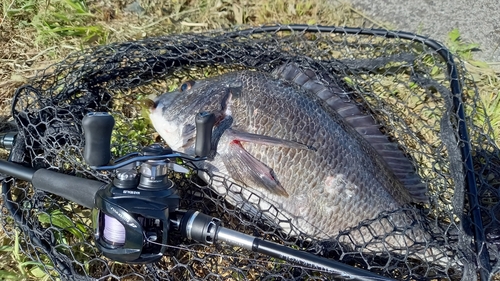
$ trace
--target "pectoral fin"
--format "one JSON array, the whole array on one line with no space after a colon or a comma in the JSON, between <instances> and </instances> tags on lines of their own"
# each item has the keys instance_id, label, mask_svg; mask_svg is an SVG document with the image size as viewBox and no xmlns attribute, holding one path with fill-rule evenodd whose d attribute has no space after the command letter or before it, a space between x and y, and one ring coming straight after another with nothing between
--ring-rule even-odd
<instances>
[{"instance_id":1,"label":"pectoral fin","mask_svg":"<svg viewBox=\"0 0 500 281\"><path fill-rule=\"evenodd\" d=\"M257 159L245 150L240 141L234 140L229 143L228 151L221 156L223 161L231 177L235 180L252 187L260 187L272 193L286 197L290 196L281 185L277 179L272 169Z\"/></svg>"},{"instance_id":2,"label":"pectoral fin","mask_svg":"<svg viewBox=\"0 0 500 281\"><path fill-rule=\"evenodd\" d=\"M230 139L242 142L250 142L250 143L266 145L298 149L303 149L317 151L314 147L303 144L298 142L286 140L258 134L254 134L236 130L234 129L228 129L225 133Z\"/></svg>"},{"instance_id":3,"label":"pectoral fin","mask_svg":"<svg viewBox=\"0 0 500 281\"><path fill-rule=\"evenodd\" d=\"M285 189L281 185L276 175L272 169L245 150L242 143L247 142L255 144L268 145L297 149L316 150L315 148L298 142L256 134L240 131L229 128L222 134L221 141L228 144L228 149L219 153L225 165L227 170L232 178L251 187L262 188L270 192L281 196L288 197L289 195Z\"/></svg>"}]
</instances>

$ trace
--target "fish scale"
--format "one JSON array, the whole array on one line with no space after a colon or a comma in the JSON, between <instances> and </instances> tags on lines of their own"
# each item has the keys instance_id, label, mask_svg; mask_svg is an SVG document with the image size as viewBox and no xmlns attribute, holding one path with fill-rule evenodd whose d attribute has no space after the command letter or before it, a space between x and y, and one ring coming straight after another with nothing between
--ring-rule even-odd
<instances>
[{"instance_id":1,"label":"fish scale","mask_svg":"<svg viewBox=\"0 0 500 281\"><path fill-rule=\"evenodd\" d=\"M413 201L410 194L369 143L334 110L322 102L321 98L287 80L281 80L269 74L256 71L240 71L194 82L189 90L166 93L157 98L151 108L150 118L156 130L172 149L192 154L195 147L183 147L188 138L195 137L183 135L184 129L194 124L194 116L199 112L212 112L228 118L230 126L214 126L214 135L220 136L220 140L212 140L213 148L216 153L212 160L199 163L199 167L208 171L199 174L208 183L213 175L221 176L246 187L228 186L214 181L212 187L232 204L254 214L261 210L267 214L268 219L281 227L285 233L290 231L290 223L302 233L317 239L329 239L365 220L374 219L382 212L395 210ZM362 243L376 236L385 237L396 228L406 228L411 220L403 214L392 217L392 222L373 223L372 230L363 229L352 234L352 240ZM407 233L389 236L384 240L389 246L373 246L378 249L397 245L410 245L416 240L424 241L429 236L420 228ZM166 124L176 127L174 131L165 129ZM247 137L250 141L241 141ZM226 108L230 110L222 112Z\"/></svg>"},{"instance_id":2,"label":"fish scale","mask_svg":"<svg viewBox=\"0 0 500 281\"><path fill-rule=\"evenodd\" d=\"M361 109L353 102L353 98L350 93L340 86L341 82L323 73L318 73L306 68L302 68L298 65L294 63L288 63L281 66L275 69L272 74L275 77L289 81L320 98L323 104L334 110L337 113L369 143L376 151L400 182L404 184L406 188L412 196L414 202L428 203L427 188L415 171L413 164L406 156L396 143L389 140L388 136L382 133L380 129L380 125L369 115L363 114Z\"/></svg>"},{"instance_id":3,"label":"fish scale","mask_svg":"<svg viewBox=\"0 0 500 281\"><path fill-rule=\"evenodd\" d=\"M276 83L274 79L270 80L261 73L253 72L242 73L238 78L225 77L228 79L241 79L244 85L249 84L255 87L249 87L248 92L235 103L241 102L242 107L256 108L267 113L269 119L278 119L283 115L289 115L288 124L274 123L270 126L259 124L260 129L254 133L262 134L271 133L273 137L290 140L294 140L316 148L317 152L288 149L289 154L299 153L298 161L286 161L277 164L272 156L274 151L282 148L249 143L244 145L246 150L251 154L255 154L258 150L262 157L261 161L268 164L278 174L283 170L294 170L299 174L303 172L316 174L318 179L312 187L317 185L324 179L324 175L328 172L333 174L356 175L352 179L355 185L361 187L372 185L373 179L377 179L380 184L380 190L394 189L390 185L399 185L385 168L376 162L370 163L369 150L366 146L358 145L363 141L350 132L346 130L346 126L342 126L340 118L334 120L319 106L311 96L306 93L299 91L291 85L280 82ZM244 114L237 110L233 111L234 126L245 129L249 123L259 123L256 117ZM402 204L410 202L409 196L402 187L398 187L400 194L392 198ZM300 163L304 162L315 163L315 170L305 169ZM300 134L298 138L289 134L289 126L295 127ZM294 185L289 179L281 178L283 185L290 186L291 193ZM267 96L272 97L272 102L269 102L270 98L260 99L261 93L266 93ZM367 170L358 174L360 166L372 171L371 175ZM356 162L348 164L349 157L353 157ZM330 138L322 142L316 141L322 138ZM364 177L371 179L362 182Z\"/></svg>"}]
</instances>

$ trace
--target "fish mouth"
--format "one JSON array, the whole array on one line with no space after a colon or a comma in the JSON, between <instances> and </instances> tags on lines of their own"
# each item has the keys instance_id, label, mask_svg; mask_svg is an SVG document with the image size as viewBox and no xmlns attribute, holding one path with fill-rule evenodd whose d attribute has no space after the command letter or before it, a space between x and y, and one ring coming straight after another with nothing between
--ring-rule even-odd
<instances>
[{"instance_id":1,"label":"fish mouth","mask_svg":"<svg viewBox=\"0 0 500 281\"><path fill-rule=\"evenodd\" d=\"M142 108L150 110L149 111L149 113L151 113L156 109L157 105L157 103L151 99L147 98L149 99L147 99L136 101L136 104Z\"/></svg>"}]
</instances>

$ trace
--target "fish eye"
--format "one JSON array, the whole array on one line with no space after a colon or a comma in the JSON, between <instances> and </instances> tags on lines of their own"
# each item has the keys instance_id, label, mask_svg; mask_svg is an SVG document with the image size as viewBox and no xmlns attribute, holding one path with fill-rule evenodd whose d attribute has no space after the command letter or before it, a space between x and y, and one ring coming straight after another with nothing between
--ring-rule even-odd
<instances>
[{"instance_id":1,"label":"fish eye","mask_svg":"<svg viewBox=\"0 0 500 281\"><path fill-rule=\"evenodd\" d=\"M180 91L183 92L192 88L192 86L196 83L193 81L187 81L183 83L179 88Z\"/></svg>"}]
</instances>

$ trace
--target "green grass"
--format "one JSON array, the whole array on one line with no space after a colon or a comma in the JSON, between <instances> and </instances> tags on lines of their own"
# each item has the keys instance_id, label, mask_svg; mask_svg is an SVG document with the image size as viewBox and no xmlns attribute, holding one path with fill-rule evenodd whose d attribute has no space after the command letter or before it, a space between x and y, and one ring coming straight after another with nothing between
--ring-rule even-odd
<instances>
[{"instance_id":1,"label":"green grass","mask_svg":"<svg viewBox=\"0 0 500 281\"><path fill-rule=\"evenodd\" d=\"M346 26L377 26L388 27L383 23L378 23L364 15L347 4L327 5L321 1L307 0L277 0L273 1L259 0L253 2L232 0L205 0L141 1L145 13L137 14L124 11L127 7L114 1L52 0L41 1L34 0L0 0L1 7L0 26L4 38L2 42L0 69L0 98L4 100L0 105L0 117L9 115L9 101L16 88L35 75L36 71L61 59L70 52L95 45L138 39L151 36L182 32L200 32L208 30L239 25L257 25L267 23L301 23ZM468 69L478 87L482 103L486 105L476 121L480 125L488 115L494 129L493 138L498 141L500 134L500 75L486 63L474 60L472 56L477 44L461 41L459 30L451 30L447 44L450 50L465 60ZM51 277L41 270L40 264L29 261L20 251L20 239L15 230L12 237L0 232L0 261L0 280L45 280ZM85 235L81 227L60 213L39 215L40 223L51 223L76 236ZM145 138L144 134L147 130L147 121L139 121L130 129L124 124L117 123L117 130L130 130L130 138ZM442 75L437 68L431 75ZM67 243L66 237L60 236L61 243ZM116 151L118 155L126 151ZM2 158L7 155L3 151Z\"/></svg>"},{"instance_id":2,"label":"green grass","mask_svg":"<svg viewBox=\"0 0 500 281\"><path fill-rule=\"evenodd\" d=\"M31 261L20 252L20 239L18 234L18 230L14 230L14 236L10 238L2 234L2 244L0 247L0 257L2 260L2 267L0 270L0 280L25 280L30 279L45 280L49 280L50 276L43 270L43 265L38 262Z\"/></svg>"},{"instance_id":3,"label":"green grass","mask_svg":"<svg viewBox=\"0 0 500 281\"><path fill-rule=\"evenodd\" d=\"M85 1L75 0L54 0L48 1L26 0L20 0L16 1L12 1L11 5L2 7L4 15L15 23L14 27L19 29L28 28L34 28L36 35L35 39L38 44L49 46L54 44L62 37L73 37L80 38L82 43L94 42L105 45L107 37L107 32L102 25L93 23L95 15L90 12Z\"/></svg>"},{"instance_id":4,"label":"green grass","mask_svg":"<svg viewBox=\"0 0 500 281\"><path fill-rule=\"evenodd\" d=\"M475 43L463 42L458 29L453 29L449 34L447 45L451 52L460 57L465 63L468 71L478 88L479 98L483 106L479 108L474 120L476 125L483 127L489 121L493 129L490 136L496 143L498 148L500 145L500 76L488 63L473 59L473 52L481 46ZM468 108L467 114L471 114L474 108ZM466 91L465 95L472 95L475 93L467 93ZM488 128L484 128L486 132Z\"/></svg>"}]
</instances>

